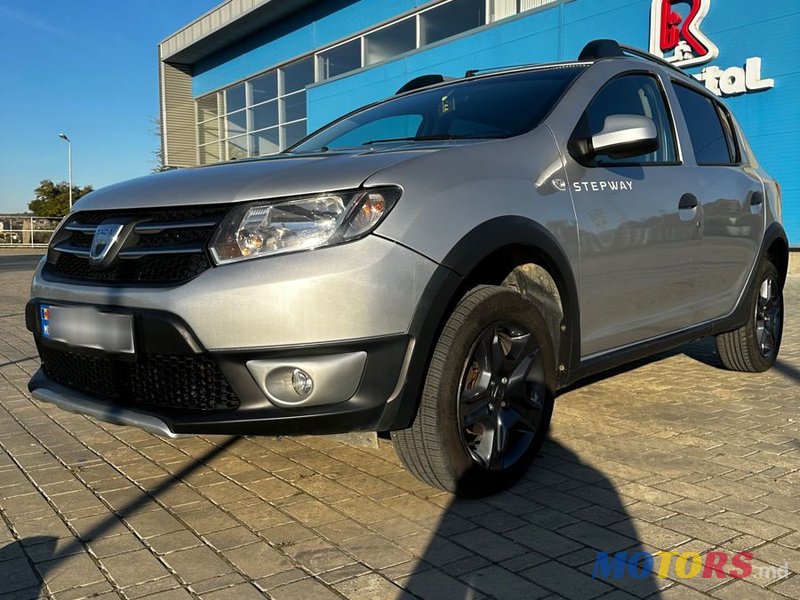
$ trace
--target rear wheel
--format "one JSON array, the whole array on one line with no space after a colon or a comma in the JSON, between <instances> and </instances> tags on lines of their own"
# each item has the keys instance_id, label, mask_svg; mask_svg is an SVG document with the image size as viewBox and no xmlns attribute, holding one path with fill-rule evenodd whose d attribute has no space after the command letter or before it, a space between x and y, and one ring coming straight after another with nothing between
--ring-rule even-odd
<instances>
[{"instance_id":1,"label":"rear wheel","mask_svg":"<svg viewBox=\"0 0 800 600\"><path fill-rule=\"evenodd\" d=\"M395 449L408 470L430 485L464 496L478 496L490 494L509 486L525 472L545 439L552 411L555 367L551 340L544 319L535 305L518 293L505 287L481 286L473 290L462 299L446 323L435 348L429 367L417 417L411 428L391 433Z\"/></svg>"},{"instance_id":2,"label":"rear wheel","mask_svg":"<svg viewBox=\"0 0 800 600\"><path fill-rule=\"evenodd\" d=\"M776 268L771 262L763 261L756 274L759 284L750 300L749 319L747 324L739 329L716 336L716 346L720 357L725 367L731 370L747 372L762 372L768 370L776 361L782 337L783 323L783 297L780 277Z\"/></svg>"}]
</instances>

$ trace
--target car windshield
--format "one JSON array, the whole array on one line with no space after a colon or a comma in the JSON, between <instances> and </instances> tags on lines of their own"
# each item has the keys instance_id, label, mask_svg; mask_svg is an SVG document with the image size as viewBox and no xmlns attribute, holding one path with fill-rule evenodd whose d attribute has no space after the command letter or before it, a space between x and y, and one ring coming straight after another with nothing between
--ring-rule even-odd
<instances>
[{"instance_id":1,"label":"car windshield","mask_svg":"<svg viewBox=\"0 0 800 600\"><path fill-rule=\"evenodd\" d=\"M529 131L538 125L569 84L582 71L580 66L546 68L467 80L393 98L347 115L315 133L286 151L292 153L316 152L381 145L429 142L435 140L457 140L503 138L515 136Z\"/></svg>"}]
</instances>

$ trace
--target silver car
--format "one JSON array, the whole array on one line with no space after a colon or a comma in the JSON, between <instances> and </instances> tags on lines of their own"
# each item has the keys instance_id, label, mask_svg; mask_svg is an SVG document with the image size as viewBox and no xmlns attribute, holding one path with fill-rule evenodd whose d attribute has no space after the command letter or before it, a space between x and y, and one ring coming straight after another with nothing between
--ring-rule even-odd
<instances>
[{"instance_id":1,"label":"silver car","mask_svg":"<svg viewBox=\"0 0 800 600\"><path fill-rule=\"evenodd\" d=\"M35 273L26 322L36 339L43 366L28 385L36 398L113 423L134 425L165 436L188 434L302 434L365 431L389 432L403 464L426 483L466 496L488 494L510 485L525 472L545 438L557 391L581 378L704 336L715 335L721 361L732 370L760 372L776 361L783 324L782 291L789 257L777 183L761 168L729 110L696 81L661 60L607 39L589 43L577 61L474 72L455 80L432 74L409 82L395 96L342 117L277 156L152 175L96 191L81 199L54 235L47 256Z\"/></svg>"}]
</instances>

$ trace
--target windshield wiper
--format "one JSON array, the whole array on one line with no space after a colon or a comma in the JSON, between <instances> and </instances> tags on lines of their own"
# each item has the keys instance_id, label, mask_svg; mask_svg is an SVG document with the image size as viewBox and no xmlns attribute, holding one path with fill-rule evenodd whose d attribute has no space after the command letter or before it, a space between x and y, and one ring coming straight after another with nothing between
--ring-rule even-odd
<instances>
[{"instance_id":1,"label":"windshield wiper","mask_svg":"<svg viewBox=\"0 0 800 600\"><path fill-rule=\"evenodd\" d=\"M361 143L361 145L370 145L378 143L384 143L406 141L423 141L446 140L475 139L487 139L487 138L479 136L456 135L452 134L437 134L435 135L415 136L369 140Z\"/></svg>"}]
</instances>

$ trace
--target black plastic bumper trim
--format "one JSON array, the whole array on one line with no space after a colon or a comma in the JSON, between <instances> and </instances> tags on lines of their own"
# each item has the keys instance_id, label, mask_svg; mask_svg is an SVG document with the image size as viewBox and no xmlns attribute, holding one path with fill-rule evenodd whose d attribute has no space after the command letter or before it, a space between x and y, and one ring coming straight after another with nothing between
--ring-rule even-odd
<instances>
[{"instance_id":1,"label":"black plastic bumper trim","mask_svg":"<svg viewBox=\"0 0 800 600\"><path fill-rule=\"evenodd\" d=\"M272 435L326 434L377 430L387 401L398 386L410 341L406 334L382 338L349 342L343 345L330 344L295 347L288 349L267 349L208 354L217 364L240 401L240 408L224 411L207 411L146 406L138 407L122 406L102 398L63 386L52 380L40 369L27 386L36 397L76 412L83 412L101 420L139 426L143 419L154 419L174 434ZM365 350L367 357L363 375L354 397L344 402L329 405L291 408L281 408L268 401L246 367L246 360L276 358L290 362L293 357L303 357ZM124 422L109 419L123 414ZM161 434L155 425L148 429Z\"/></svg>"},{"instance_id":2,"label":"black plastic bumper trim","mask_svg":"<svg viewBox=\"0 0 800 600\"><path fill-rule=\"evenodd\" d=\"M42 337L38 315L40 304L48 304L60 306L90 306L101 311L134 315L134 344L136 352L185 356L202 353L204 349L185 322L174 314L163 311L71 302L38 298L33 298L26 304L26 328L32 332L37 340L43 344L70 350L72 352L94 355L108 355L108 353L92 349L70 346Z\"/></svg>"},{"instance_id":3,"label":"black plastic bumper trim","mask_svg":"<svg viewBox=\"0 0 800 600\"><path fill-rule=\"evenodd\" d=\"M81 393L53 382L47 378L43 371L39 369L29 383L29 388L33 396L39 400L51 403L70 412L84 414L105 422L118 425L127 425L134 426L159 436L170 438L176 438L182 436L172 431L166 422L152 415L96 401Z\"/></svg>"}]
</instances>

